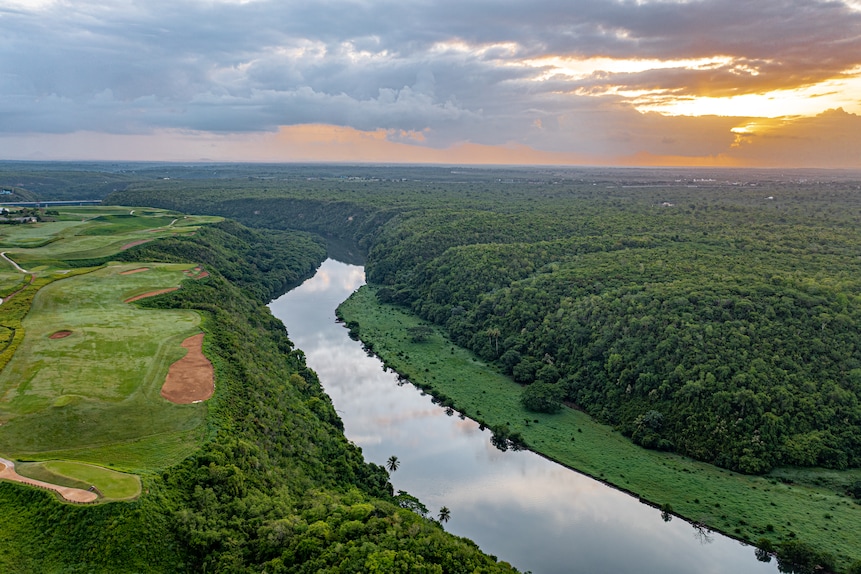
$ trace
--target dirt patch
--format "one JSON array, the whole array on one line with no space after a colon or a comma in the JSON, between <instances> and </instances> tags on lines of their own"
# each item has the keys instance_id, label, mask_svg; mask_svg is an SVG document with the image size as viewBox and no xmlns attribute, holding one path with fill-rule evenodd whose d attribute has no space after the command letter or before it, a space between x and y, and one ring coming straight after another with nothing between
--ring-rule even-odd
<instances>
[{"instance_id":1,"label":"dirt patch","mask_svg":"<svg viewBox=\"0 0 861 574\"><path fill-rule=\"evenodd\" d=\"M142 267L134 269L125 271L118 273L121 275L128 275L147 271L150 269L147 267Z\"/></svg>"},{"instance_id":2,"label":"dirt patch","mask_svg":"<svg viewBox=\"0 0 861 574\"><path fill-rule=\"evenodd\" d=\"M204 278L209 276L210 274L206 271L200 266L198 266L193 269L184 270L184 274L188 277L196 280Z\"/></svg>"},{"instance_id":3,"label":"dirt patch","mask_svg":"<svg viewBox=\"0 0 861 574\"><path fill-rule=\"evenodd\" d=\"M49 339L61 339L70 336L72 333L72 331L65 330L61 330L53 333L49 336Z\"/></svg>"},{"instance_id":4,"label":"dirt patch","mask_svg":"<svg viewBox=\"0 0 861 574\"><path fill-rule=\"evenodd\" d=\"M25 289L27 285L32 284L35 278L35 274L30 274L28 284L24 286L10 294L4 299L0 299L0 304L7 302L13 297Z\"/></svg>"},{"instance_id":5,"label":"dirt patch","mask_svg":"<svg viewBox=\"0 0 861 574\"><path fill-rule=\"evenodd\" d=\"M120 251L126 250L132 247L146 243L150 241L152 241L152 239L144 239L140 240L137 240L124 245L120 248L122 250Z\"/></svg>"},{"instance_id":6,"label":"dirt patch","mask_svg":"<svg viewBox=\"0 0 861 574\"><path fill-rule=\"evenodd\" d=\"M179 404L188 404L205 400L211 397L214 391L214 370L211 363L204 355L202 351L203 333L188 338L182 343L182 347L188 350L186 356L171 365L164 384L161 390L161 396L171 402Z\"/></svg>"},{"instance_id":7,"label":"dirt patch","mask_svg":"<svg viewBox=\"0 0 861 574\"><path fill-rule=\"evenodd\" d=\"M167 288L149 292L145 293L125 299L124 302L127 303L131 302L145 298L151 297L170 292L178 290L178 287L170 287L172 288Z\"/></svg>"},{"instance_id":8,"label":"dirt patch","mask_svg":"<svg viewBox=\"0 0 861 574\"><path fill-rule=\"evenodd\" d=\"M5 479L40 488L48 489L58 492L62 497L71 502L86 503L95 501L98 497L97 493L81 489L60 486L45 482L24 477L18 474L14 469L14 465L9 461L4 460L0 465L0 479Z\"/></svg>"}]
</instances>

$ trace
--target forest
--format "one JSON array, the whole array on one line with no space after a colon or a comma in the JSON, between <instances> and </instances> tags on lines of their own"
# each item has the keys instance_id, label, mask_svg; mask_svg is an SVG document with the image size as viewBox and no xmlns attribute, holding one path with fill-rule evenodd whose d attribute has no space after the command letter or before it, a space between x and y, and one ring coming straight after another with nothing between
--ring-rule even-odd
<instances>
[{"instance_id":1,"label":"forest","mask_svg":"<svg viewBox=\"0 0 861 574\"><path fill-rule=\"evenodd\" d=\"M407 569L418 548L400 539L420 531L433 549L450 543L440 530L397 513L400 501L386 490L382 469L365 466L349 444L307 447L310 459L292 449L278 434L292 426L282 412L312 413L327 432L296 428L297 436L338 434L338 419L298 352L265 313L219 305L225 296L258 305L302 279L336 242L364 258L367 276L382 301L394 303L443 329L451 340L471 350L523 385L523 405L550 413L566 404L616 428L642 448L670 451L743 473L801 476L802 470L861 468L861 351L859 347L861 211L861 173L808 171L411 168L396 166L128 166L103 169L123 180L104 201L226 216L254 230L227 222L189 240L163 240L129 250L123 257L194 259L224 270L212 280L213 291L182 290L150 302L199 309L225 328L222 365L232 380L256 381L250 389L241 385L213 412L213 446L148 484L161 501L152 508L143 499L138 515L168 506L177 512L157 515L180 562L190 569L274 569L307 562L322 571L350 555L357 570L382 559ZM350 507L368 502L377 510L361 519L372 542L356 550L339 537ZM321 468L335 460L347 481L322 488L336 498L316 505L316 481L330 485ZM270 382L278 380L306 397L270 408ZM459 547L471 569L503 568L466 543ZM61 198L77 179L59 165L51 185ZM405 525L380 539L371 518ZM421 555L433 572L451 549ZM273 455L303 470L269 471ZM254 348L270 336L280 350L270 356ZM219 491L203 469L211 467L228 490ZM282 515L290 518L272 533L261 527ZM838 483L841 493L857 497L858 484ZM236 340L251 324L261 339ZM234 435L263 450L232 443ZM229 499L238 492L244 502L237 506ZM305 543L285 553L285 543ZM0 494L22 490L3 485ZM27 493L46 504L45 495ZM277 537L277 550L265 544Z\"/></svg>"},{"instance_id":2,"label":"forest","mask_svg":"<svg viewBox=\"0 0 861 574\"><path fill-rule=\"evenodd\" d=\"M861 466L861 334L861 264L856 247L861 243L861 185L846 174L756 174L735 171L709 174L663 172L571 174L534 170L507 179L471 177L414 179L347 177L206 181L174 181L135 185L109 199L225 215L255 226L302 229L355 242L367 251L367 280L384 287L379 295L445 328L454 341L491 360L520 383L551 391L549 395L619 429L642 447L672 451L744 473L764 473L780 465L849 469Z\"/></svg>"},{"instance_id":3,"label":"forest","mask_svg":"<svg viewBox=\"0 0 861 574\"><path fill-rule=\"evenodd\" d=\"M480 552L473 542L446 534L439 523L410 511L416 501L404 495L394 495L385 468L364 462L361 451L344 437L342 424L315 373L306 367L302 351L294 348L281 322L272 316L265 303L312 274L326 254L322 241L302 232L253 230L229 221L202 228L194 234L151 241L108 257L131 262L176 261L204 263L210 275L201 279L187 279L178 291L136 302L142 307L194 309L202 315L208 355L216 370L217 392L208 403L205 446L177 465L141 477L145 493L136 501L85 506L62 504L49 492L4 481L0 482L0 568L5 572L452 572L514 572L510 566ZM103 263L97 260L70 261L83 272Z\"/></svg>"}]
</instances>

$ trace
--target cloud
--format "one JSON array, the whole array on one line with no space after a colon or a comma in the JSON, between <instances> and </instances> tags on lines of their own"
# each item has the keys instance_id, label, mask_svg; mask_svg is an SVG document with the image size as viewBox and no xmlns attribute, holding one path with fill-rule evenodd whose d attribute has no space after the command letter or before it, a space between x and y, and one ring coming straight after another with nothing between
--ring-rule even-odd
<instances>
[{"instance_id":1,"label":"cloud","mask_svg":"<svg viewBox=\"0 0 861 574\"><path fill-rule=\"evenodd\" d=\"M832 109L814 117L770 120L754 120L736 130L737 139L730 154L743 159L750 165L841 168L861 166L861 116L848 113L841 109Z\"/></svg>"},{"instance_id":2,"label":"cloud","mask_svg":"<svg viewBox=\"0 0 861 574\"><path fill-rule=\"evenodd\" d=\"M671 120L642 113L650 103L796 89L861 75L861 10L837 1L767 0L702 0L697 2L602 0L503 2L496 0L379 1L345 0L171 0L7 0L0 5L0 133L21 134L277 133L290 125L325 124L385 135L397 143L403 134L421 134L421 145L442 151L456 145L498 146L512 143L540 151L584 156L664 152L684 156L714 156L727 151L736 138L729 130L748 115L740 108L731 119ZM861 95L847 96L846 87L829 84L817 113L840 104L851 113L861 108Z\"/></svg>"}]
</instances>

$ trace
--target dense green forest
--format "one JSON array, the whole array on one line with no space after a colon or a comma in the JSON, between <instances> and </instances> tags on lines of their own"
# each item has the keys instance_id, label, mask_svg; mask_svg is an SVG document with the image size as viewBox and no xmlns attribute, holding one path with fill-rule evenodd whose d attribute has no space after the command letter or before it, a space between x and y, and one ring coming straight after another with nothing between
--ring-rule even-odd
<instances>
[{"instance_id":1,"label":"dense green forest","mask_svg":"<svg viewBox=\"0 0 861 574\"><path fill-rule=\"evenodd\" d=\"M381 300L395 303L444 329L452 340L469 348L524 385L524 405L551 412L564 402L616 427L642 447L670 450L742 472L800 478L805 468L861 468L861 367L858 338L861 225L861 175L843 172L773 171L497 169L317 166L130 166L111 171L130 178L106 201L228 216L252 228L309 231L366 255L366 272ZM136 512L169 533L156 539L142 527L133 536L139 548L161 545L172 553L165 560L199 568L235 569L232 560L259 569L277 558L259 550L264 531L245 526L238 538L214 525L258 518L232 507L224 496L211 509L201 500L189 465L149 479L150 492ZM316 262L323 257L321 240L303 234L253 233L228 223L195 238L202 243L235 245L231 254L205 253L178 240L165 240L162 257L178 260L187 256L222 268L244 297L262 301L300 278L307 268L291 264L295 277L277 268L283 254L271 251L294 240ZM234 435L222 429L262 429L271 423L255 412L267 403L257 394L237 411L213 410L213 445ZM334 487L342 507L353 506L355 493L376 507L394 502L370 473L354 471L346 486ZM283 511L312 525L306 502L317 490L292 487ZM382 552L394 562L397 543L387 538L362 555L366 570ZM327 421L327 398L306 399L317 419L337 431L337 416ZM302 372L300 351L288 351L300 373L284 373L301 391L314 377ZM0 493L24 492L48 503L45 495L3 485ZM835 479L844 493L857 495L857 487L845 484L846 473ZM178 301L191 291L161 299L194 308L201 303ZM318 539L332 541L341 553L343 540L315 531ZM19 531L36 546L32 522ZM259 259L251 273L241 264L244 257ZM123 537L141 525L126 518ZM247 366L250 354L224 360ZM233 463L243 474L257 463ZM188 556L185 549L203 543L199 554ZM816 469L815 481L833 476ZM230 292L220 288L214 303ZM241 484L262 485L245 476ZM201 305L214 317L217 308Z\"/></svg>"},{"instance_id":2,"label":"dense green forest","mask_svg":"<svg viewBox=\"0 0 861 574\"><path fill-rule=\"evenodd\" d=\"M617 427L643 447L670 450L742 472L762 473L778 466L821 466L838 469L861 466L861 273L861 185L849 175L719 172L712 174L660 171L561 174L550 170L506 172L504 179L438 170L425 179L325 177L206 181L167 181L134 185L109 200L227 215L254 226L303 229L356 242L367 251L368 281L384 286L379 295L445 327L454 341L497 363L520 383L552 389L551 395Z\"/></svg>"},{"instance_id":3,"label":"dense green forest","mask_svg":"<svg viewBox=\"0 0 861 574\"><path fill-rule=\"evenodd\" d=\"M313 371L306 367L302 351L294 349L281 323L270 314L264 303L311 274L326 254L322 244L305 233L251 230L229 221L201 229L196 235L159 240L126 250L118 257L131 261L190 261L206 264L210 277L185 281L181 290L137 302L144 307L196 309L201 313L206 334L206 351L216 370L217 392L209 402L208 439L201 451L159 475L143 476L144 494L136 502L83 506L61 504L48 492L0 481L0 569L7 572L505 572L514 570L481 553L472 542L447 535L439 524L411 511L417 502L406 494L393 495L386 470L363 460L361 451L344 437L341 422Z\"/></svg>"}]
</instances>

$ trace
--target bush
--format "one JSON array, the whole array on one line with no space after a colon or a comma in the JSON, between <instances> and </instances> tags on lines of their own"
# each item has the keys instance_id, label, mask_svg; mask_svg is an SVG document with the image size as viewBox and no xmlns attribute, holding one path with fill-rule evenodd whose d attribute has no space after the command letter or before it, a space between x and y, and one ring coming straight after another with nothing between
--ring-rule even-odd
<instances>
[{"instance_id":1,"label":"bush","mask_svg":"<svg viewBox=\"0 0 861 574\"><path fill-rule=\"evenodd\" d=\"M818 551L810 545L798 540L790 540L779 545L777 552L779 570L783 572L792 572L796 574L812 574L820 570L831 571L835 569L834 559L830 554Z\"/></svg>"}]
</instances>

